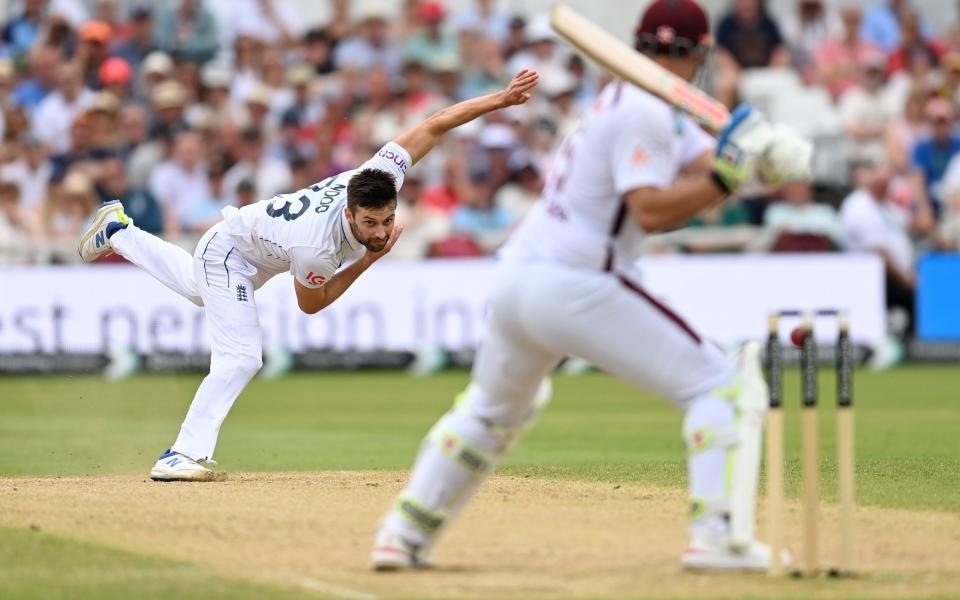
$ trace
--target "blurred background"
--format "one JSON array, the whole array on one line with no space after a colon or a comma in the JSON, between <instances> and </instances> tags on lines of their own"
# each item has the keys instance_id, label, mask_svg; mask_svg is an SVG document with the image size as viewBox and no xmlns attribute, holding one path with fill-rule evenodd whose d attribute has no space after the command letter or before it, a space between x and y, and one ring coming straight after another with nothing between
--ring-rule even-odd
<instances>
[{"instance_id":1,"label":"blurred background","mask_svg":"<svg viewBox=\"0 0 960 600\"><path fill-rule=\"evenodd\" d=\"M555 148L609 78L559 40L549 26L547 0L161 0L6 0L0 8L0 371L130 369L203 367L205 360L201 313L126 264L77 268L76 239L91 211L102 201L119 197L137 226L190 250L227 205L241 206L300 188L362 163L387 141L441 107L501 88L519 68L535 68L543 77L534 101L461 127L409 174L400 195L398 218L407 230L385 265L368 275L335 306L312 319L298 313L285 277L269 283L257 296L277 373L291 366L397 366L438 353L469 356L482 326L483 299L497 249L538 198ZM767 311L785 308L839 307L851 312L854 336L880 369L902 360L960 359L960 259L960 137L955 124L960 100L960 24L957 1L929 0L706 0L716 45L697 83L730 106L747 100L816 142L815 181L771 190L756 186L675 231L649 238L646 270L651 286L708 334L728 343L762 334ZM626 41L647 2L568 2Z\"/></svg>"}]
</instances>

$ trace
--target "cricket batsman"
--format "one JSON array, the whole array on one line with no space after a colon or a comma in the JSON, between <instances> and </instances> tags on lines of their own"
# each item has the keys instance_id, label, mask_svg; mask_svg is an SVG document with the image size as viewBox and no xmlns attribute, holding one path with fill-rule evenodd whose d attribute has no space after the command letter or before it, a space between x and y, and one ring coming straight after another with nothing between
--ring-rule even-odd
<instances>
[{"instance_id":1,"label":"cricket batsman","mask_svg":"<svg viewBox=\"0 0 960 600\"><path fill-rule=\"evenodd\" d=\"M120 201L105 202L79 241L79 254L87 263L111 250L124 257L188 300L204 308L212 352L210 370L197 391L174 444L159 457L149 476L158 481L218 479L212 458L221 425L239 394L262 366L262 342L254 291L276 274L291 271L298 305L308 315L318 312L337 300L366 269L392 249L403 229L394 225L397 194L408 168L424 157L447 131L490 112L528 101L539 77L535 71L521 70L504 90L456 104L438 112L389 143L359 168L338 174L308 188L239 208L225 207L222 220L201 238L193 255L138 228L125 215Z\"/></svg>"},{"instance_id":2,"label":"cricket batsman","mask_svg":"<svg viewBox=\"0 0 960 600\"><path fill-rule=\"evenodd\" d=\"M689 544L681 559L683 568L712 571L768 569L770 548L753 537L762 428L768 400L756 342L746 344L735 363L644 288L636 264L645 235L673 228L723 201L756 173L769 183L810 178L811 145L789 131L772 125L748 105L737 109L716 141L692 120L653 95L624 81L614 81L603 89L578 128L559 148L540 201L508 242L489 302L488 329L478 351L466 397L436 423L423 443L409 480L377 532L371 559L376 570L409 569L428 565L433 544L499 463L522 430L541 382L565 356L576 356L625 381L658 393L684 411L683 436L686 444L690 491ZM708 17L694 0L655 0L644 13L636 30L635 48L677 76L693 81L709 50Z\"/></svg>"}]
</instances>

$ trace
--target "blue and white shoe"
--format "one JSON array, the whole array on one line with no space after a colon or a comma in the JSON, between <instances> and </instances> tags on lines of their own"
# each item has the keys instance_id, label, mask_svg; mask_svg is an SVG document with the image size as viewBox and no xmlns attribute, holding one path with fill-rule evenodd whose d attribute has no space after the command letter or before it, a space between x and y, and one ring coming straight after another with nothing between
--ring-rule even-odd
<instances>
[{"instance_id":1,"label":"blue and white shoe","mask_svg":"<svg viewBox=\"0 0 960 600\"><path fill-rule=\"evenodd\" d=\"M113 200L103 204L96 212L90 225L84 232L80 238L78 246L78 252L84 262L92 262L101 256L113 250L108 237L118 229L124 228L133 222L125 214L120 200Z\"/></svg>"},{"instance_id":2,"label":"blue and white shoe","mask_svg":"<svg viewBox=\"0 0 960 600\"><path fill-rule=\"evenodd\" d=\"M216 466L216 462L208 459L195 460L177 452L168 449L160 457L150 473L150 479L157 481L223 481L227 474L210 469L206 465Z\"/></svg>"}]
</instances>

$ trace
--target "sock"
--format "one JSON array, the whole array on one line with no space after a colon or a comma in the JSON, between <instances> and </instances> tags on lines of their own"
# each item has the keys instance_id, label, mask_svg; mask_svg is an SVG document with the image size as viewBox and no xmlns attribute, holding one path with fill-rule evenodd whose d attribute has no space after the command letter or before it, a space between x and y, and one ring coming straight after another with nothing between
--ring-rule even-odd
<instances>
[{"instance_id":1,"label":"sock","mask_svg":"<svg viewBox=\"0 0 960 600\"><path fill-rule=\"evenodd\" d=\"M106 227L106 236L108 239L112 237L113 234L127 227L127 223L115 222L109 222Z\"/></svg>"}]
</instances>

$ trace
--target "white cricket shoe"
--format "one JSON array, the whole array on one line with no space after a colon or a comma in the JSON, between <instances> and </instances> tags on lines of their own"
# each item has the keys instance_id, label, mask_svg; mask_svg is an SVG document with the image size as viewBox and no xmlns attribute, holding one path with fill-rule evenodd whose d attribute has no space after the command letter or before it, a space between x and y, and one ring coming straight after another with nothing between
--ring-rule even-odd
<instances>
[{"instance_id":1,"label":"white cricket shoe","mask_svg":"<svg viewBox=\"0 0 960 600\"><path fill-rule=\"evenodd\" d=\"M372 568L377 571L384 572L428 568L432 566L429 560L421 555L421 548L407 542L391 532L381 528L376 537L370 559Z\"/></svg>"},{"instance_id":2,"label":"white cricket shoe","mask_svg":"<svg viewBox=\"0 0 960 600\"><path fill-rule=\"evenodd\" d=\"M221 481L227 477L225 473L215 471L204 465L208 464L215 466L217 462L210 460L197 461L177 452L168 450L160 456L150 474L150 479L157 481Z\"/></svg>"},{"instance_id":3,"label":"white cricket shoe","mask_svg":"<svg viewBox=\"0 0 960 600\"><path fill-rule=\"evenodd\" d=\"M103 204L96 212L90 225L81 236L78 245L78 252L84 262L92 262L101 256L112 250L107 229L111 223L116 223L122 226L130 225L131 221L125 214L121 202L116 199Z\"/></svg>"},{"instance_id":4,"label":"white cricket shoe","mask_svg":"<svg viewBox=\"0 0 960 600\"><path fill-rule=\"evenodd\" d=\"M750 543L745 551L733 551L726 536L715 537L711 536L693 536L681 559L681 565L685 570L696 571L768 571L771 560L771 551L768 545L755 540ZM781 564L787 569L793 562L791 553L784 548L781 555Z\"/></svg>"}]
</instances>

